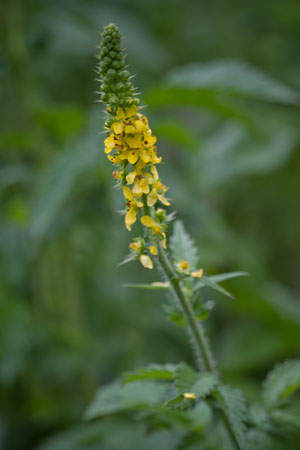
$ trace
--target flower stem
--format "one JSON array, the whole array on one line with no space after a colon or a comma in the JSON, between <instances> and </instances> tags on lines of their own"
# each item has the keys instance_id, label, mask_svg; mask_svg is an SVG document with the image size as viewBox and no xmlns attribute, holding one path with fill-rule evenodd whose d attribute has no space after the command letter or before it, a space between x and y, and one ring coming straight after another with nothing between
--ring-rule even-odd
<instances>
[{"instance_id":1,"label":"flower stem","mask_svg":"<svg viewBox=\"0 0 300 450\"><path fill-rule=\"evenodd\" d=\"M175 272L161 244L158 244L158 258L161 266L172 287L176 297L180 305L183 310L189 325L196 347L197 355L201 363L202 369L217 374L215 364L205 334L202 324L198 322L196 318L190 302L183 289L179 278Z\"/></svg>"},{"instance_id":2,"label":"flower stem","mask_svg":"<svg viewBox=\"0 0 300 450\"><path fill-rule=\"evenodd\" d=\"M174 270L172 265L166 253L160 243L158 243L158 259L164 273L171 285L175 296L181 307L186 317L195 344L197 355L201 363L202 369L217 375L216 365L207 340L203 326L197 319L194 312L191 304L185 293L181 284L180 279ZM223 422L233 446L234 449L241 450L240 446L233 430L225 409L223 407L219 392L215 390L214 397L222 407L222 416Z\"/></svg>"}]
</instances>

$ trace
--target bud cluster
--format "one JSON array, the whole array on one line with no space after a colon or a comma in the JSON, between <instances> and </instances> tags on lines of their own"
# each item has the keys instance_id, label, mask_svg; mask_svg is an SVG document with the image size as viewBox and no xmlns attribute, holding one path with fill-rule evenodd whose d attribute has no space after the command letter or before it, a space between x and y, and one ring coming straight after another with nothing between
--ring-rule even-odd
<instances>
[{"instance_id":1,"label":"bud cluster","mask_svg":"<svg viewBox=\"0 0 300 450\"><path fill-rule=\"evenodd\" d=\"M119 30L115 25L111 24L107 26L102 34L102 41L100 47L100 53L98 57L100 62L98 67L101 84L101 100L106 103L111 114L115 113L118 107L122 107L125 108L130 106L130 104L138 104L138 99L133 99L134 88L130 80L130 74L127 68L121 44L121 39ZM129 98L132 101L129 103Z\"/></svg>"}]
</instances>

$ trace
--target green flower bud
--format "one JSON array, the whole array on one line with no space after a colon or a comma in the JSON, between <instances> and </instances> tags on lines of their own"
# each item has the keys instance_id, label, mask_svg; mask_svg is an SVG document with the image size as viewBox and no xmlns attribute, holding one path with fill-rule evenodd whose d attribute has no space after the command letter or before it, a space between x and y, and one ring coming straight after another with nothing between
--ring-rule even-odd
<instances>
[{"instance_id":1,"label":"green flower bud","mask_svg":"<svg viewBox=\"0 0 300 450\"><path fill-rule=\"evenodd\" d=\"M111 77L117 76L116 75L117 73L115 69L111 68L109 70L108 68L107 75Z\"/></svg>"},{"instance_id":2,"label":"green flower bud","mask_svg":"<svg viewBox=\"0 0 300 450\"><path fill-rule=\"evenodd\" d=\"M104 28L102 35L102 41L100 45L100 50L98 71L102 82L101 87L101 100L106 103L112 114L115 113L118 106L124 107L128 107L133 104L137 104L135 99L133 99L133 85L129 80L130 72L125 69L126 65L125 58L121 45L121 40L118 28L115 25L111 24Z\"/></svg>"}]
</instances>

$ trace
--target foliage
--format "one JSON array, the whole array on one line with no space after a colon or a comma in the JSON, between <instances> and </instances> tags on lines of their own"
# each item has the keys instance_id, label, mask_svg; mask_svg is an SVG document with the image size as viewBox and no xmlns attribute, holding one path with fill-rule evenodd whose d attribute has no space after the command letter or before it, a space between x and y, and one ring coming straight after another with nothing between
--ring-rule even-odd
<instances>
[{"instance_id":1,"label":"foliage","mask_svg":"<svg viewBox=\"0 0 300 450\"><path fill-rule=\"evenodd\" d=\"M285 396L297 383L289 372L299 354L300 313L299 292L299 190L299 63L297 59L300 9L298 2L245 2L241 8L232 2L188 2L84 1L25 2L14 0L0 7L0 75L1 79L0 134L0 294L0 389L1 399L0 448L12 450L176 449L223 448L222 428L211 392L195 403L190 399L149 412L145 423L132 410L110 415L87 425L81 419L98 385L105 386L125 371L124 383L134 367L143 367L145 379L170 386L169 399L176 398L173 370L185 359L192 367L193 354L182 330L165 320L161 305L169 287L152 285L159 277L139 272L136 263L116 267L127 251L128 236L115 212L121 209L120 197L111 188L110 168L104 163L101 107L94 105L98 88L93 72L100 27L110 21L118 23L124 36L132 72L138 73L134 81L140 89L166 164L161 169L179 218L191 234L199 251L198 267L203 267L206 277L234 295L234 302L198 281L198 288L190 296L201 321L205 320L225 383L242 389L249 405L247 438L253 448L265 450L299 449L299 393ZM261 395L261 380L281 360L284 383L270 375ZM238 279L221 279L212 274L234 272L242 270L252 275ZM151 286L156 292L122 287L128 280ZM170 319L184 326L181 311L166 305ZM171 378L159 380L160 369ZM151 361L158 361L156 368L147 370ZM191 81L188 89L180 80Z\"/></svg>"}]
</instances>

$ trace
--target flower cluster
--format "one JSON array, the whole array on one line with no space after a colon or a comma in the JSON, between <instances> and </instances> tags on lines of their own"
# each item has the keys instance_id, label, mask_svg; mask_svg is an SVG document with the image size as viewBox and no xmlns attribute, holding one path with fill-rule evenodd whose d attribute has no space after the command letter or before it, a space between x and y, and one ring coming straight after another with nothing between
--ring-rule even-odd
<instances>
[{"instance_id":1,"label":"flower cluster","mask_svg":"<svg viewBox=\"0 0 300 450\"><path fill-rule=\"evenodd\" d=\"M170 205L169 201L164 195L168 188L161 182L156 165L161 163L161 157L157 156L156 138L152 133L148 123L147 117L139 112L139 100L134 97L134 91L126 65L122 50L119 29L112 24L106 27L102 35L99 70L101 85L101 100L107 105L107 119L105 125L107 136L105 140L105 152L115 167L112 175L122 187L125 200L125 225L129 231L138 218L142 225L146 227L148 233L161 241L162 245L166 248L166 216L161 208L156 208L160 203L166 206ZM152 268L152 261L147 253L156 254L156 250L154 246L147 247L143 246L139 247L133 243L129 246L145 267Z\"/></svg>"}]
</instances>

